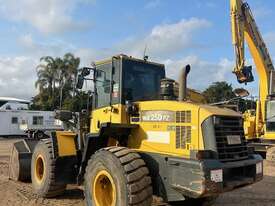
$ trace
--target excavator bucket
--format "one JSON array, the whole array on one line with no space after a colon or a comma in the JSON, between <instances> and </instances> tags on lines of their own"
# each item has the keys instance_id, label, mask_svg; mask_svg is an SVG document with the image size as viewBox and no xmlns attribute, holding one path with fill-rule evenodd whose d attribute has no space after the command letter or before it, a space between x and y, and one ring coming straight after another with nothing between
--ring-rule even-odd
<instances>
[{"instance_id":1,"label":"excavator bucket","mask_svg":"<svg viewBox=\"0 0 275 206\"><path fill-rule=\"evenodd\" d=\"M246 83L244 84L251 82L255 81L254 80L254 77L252 71L252 66L244 66L241 71L242 73L241 78L237 77L239 78L237 78L239 83Z\"/></svg>"},{"instance_id":2,"label":"excavator bucket","mask_svg":"<svg viewBox=\"0 0 275 206\"><path fill-rule=\"evenodd\" d=\"M13 146L12 151L10 156L9 171L9 178L16 181L30 181L31 177L31 166L32 154L36 144L38 143L38 140L32 139L25 139L17 142L13 144Z\"/></svg>"}]
</instances>

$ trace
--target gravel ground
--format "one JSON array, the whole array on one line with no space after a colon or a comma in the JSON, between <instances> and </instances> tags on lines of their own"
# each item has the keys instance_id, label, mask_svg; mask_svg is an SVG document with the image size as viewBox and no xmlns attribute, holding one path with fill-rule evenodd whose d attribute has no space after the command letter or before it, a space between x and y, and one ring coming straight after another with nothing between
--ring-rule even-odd
<instances>
[{"instance_id":1,"label":"gravel ground","mask_svg":"<svg viewBox=\"0 0 275 206\"><path fill-rule=\"evenodd\" d=\"M32 193L31 184L23 183L16 182L8 180L8 167L9 155L11 148L12 143L16 141L15 139L8 140L0 138L0 205L11 206L26 206L24 205L33 206L83 206L83 195L82 191L73 186L68 186L66 193L62 196L57 198L49 199L45 199L37 197L36 195ZM237 205L248 206L275 206L275 166L265 162L264 172L265 174L264 180L260 182L250 186L230 192L224 194L220 196L214 206L233 206ZM194 205L189 203L184 204L187 205Z\"/></svg>"}]
</instances>

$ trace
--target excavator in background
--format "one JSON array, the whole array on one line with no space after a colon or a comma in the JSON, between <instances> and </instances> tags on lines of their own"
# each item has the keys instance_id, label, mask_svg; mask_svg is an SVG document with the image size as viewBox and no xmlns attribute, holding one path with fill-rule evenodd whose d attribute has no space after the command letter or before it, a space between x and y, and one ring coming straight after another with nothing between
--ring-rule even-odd
<instances>
[{"instance_id":1,"label":"excavator in background","mask_svg":"<svg viewBox=\"0 0 275 206\"><path fill-rule=\"evenodd\" d=\"M257 26L249 5L241 0L231 0L231 15L232 39L235 51L236 61L236 65L233 71L237 78L238 82L246 84L254 81L254 77L252 71L252 66L247 66L245 60L245 42L247 43L252 57L256 66L256 70L259 80L259 98L256 105L257 105L255 110L247 110L244 114L244 127L246 138L255 149L255 151L266 153L266 159L275 161L275 72L273 63L268 50L260 32Z\"/></svg>"},{"instance_id":2,"label":"excavator in background","mask_svg":"<svg viewBox=\"0 0 275 206\"><path fill-rule=\"evenodd\" d=\"M207 102L206 98L203 94L203 93L197 90L192 89L188 88L187 89L187 95L186 99L191 101L195 103L197 103L206 104Z\"/></svg>"}]
</instances>

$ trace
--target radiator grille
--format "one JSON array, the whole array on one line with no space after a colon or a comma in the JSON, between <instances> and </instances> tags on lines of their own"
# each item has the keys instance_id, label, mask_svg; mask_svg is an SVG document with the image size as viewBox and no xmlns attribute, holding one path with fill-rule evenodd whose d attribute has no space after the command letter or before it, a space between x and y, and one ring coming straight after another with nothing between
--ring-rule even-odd
<instances>
[{"instance_id":1,"label":"radiator grille","mask_svg":"<svg viewBox=\"0 0 275 206\"><path fill-rule=\"evenodd\" d=\"M176 123L191 123L191 111L177 111L176 114Z\"/></svg>"},{"instance_id":2,"label":"radiator grille","mask_svg":"<svg viewBox=\"0 0 275 206\"><path fill-rule=\"evenodd\" d=\"M241 121L240 117L218 117L219 121L215 125L215 132L217 148L219 159L224 162L229 161L235 161L245 159L249 158L248 157L248 153L247 146L244 135L243 127L241 123L239 122ZM229 136L230 135L239 135L241 138L241 144L236 144L232 145L228 144L227 140L227 136Z\"/></svg>"},{"instance_id":3,"label":"radiator grille","mask_svg":"<svg viewBox=\"0 0 275 206\"><path fill-rule=\"evenodd\" d=\"M176 148L179 149L185 149L187 143L191 143L191 126L176 126Z\"/></svg>"}]
</instances>

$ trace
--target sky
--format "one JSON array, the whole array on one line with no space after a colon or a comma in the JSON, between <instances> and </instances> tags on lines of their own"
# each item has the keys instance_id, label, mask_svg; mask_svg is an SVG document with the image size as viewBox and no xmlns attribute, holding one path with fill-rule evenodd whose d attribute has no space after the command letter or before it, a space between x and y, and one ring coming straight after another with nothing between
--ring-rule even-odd
<instances>
[{"instance_id":1,"label":"sky","mask_svg":"<svg viewBox=\"0 0 275 206\"><path fill-rule=\"evenodd\" d=\"M243 87L249 90L251 94L257 95L258 80L249 85L239 85L231 71L234 65L234 55L231 40L229 0L107 0L0 0L0 96L5 96L29 99L37 94L34 84L36 79L36 67L39 63L39 59L43 56L62 56L66 53L70 52L81 58L81 66L88 66L94 61L104 59L122 53L136 57L142 58L145 46L150 60L166 64L166 76L177 80L180 69L188 63L192 66L188 81L188 87L202 91L211 83L217 81L228 81L234 88ZM275 59L275 29L274 24L275 0L247 0L252 10L273 59ZM248 63L253 63L248 53L247 57Z\"/></svg>"}]
</instances>

